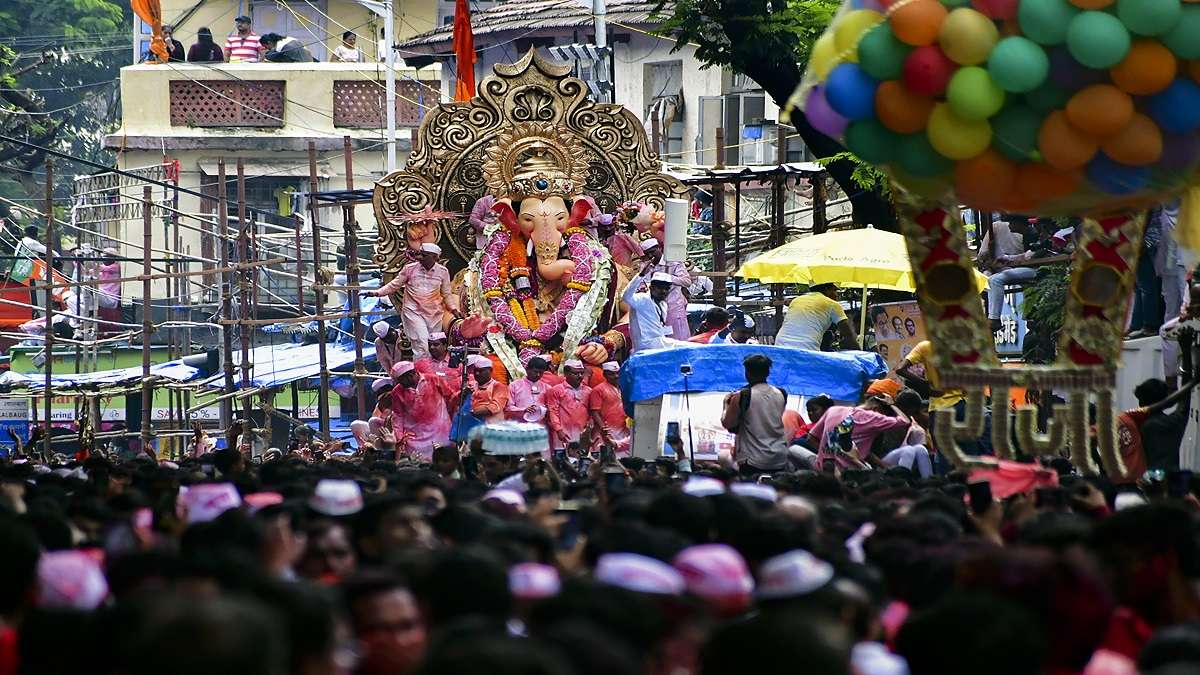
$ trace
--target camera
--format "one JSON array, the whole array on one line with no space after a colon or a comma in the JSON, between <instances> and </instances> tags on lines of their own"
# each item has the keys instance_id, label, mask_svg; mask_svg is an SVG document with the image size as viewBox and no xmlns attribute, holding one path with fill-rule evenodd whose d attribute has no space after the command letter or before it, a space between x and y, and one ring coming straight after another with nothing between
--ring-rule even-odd
<instances>
[{"instance_id":1,"label":"camera","mask_svg":"<svg viewBox=\"0 0 1200 675\"><path fill-rule=\"evenodd\" d=\"M679 368L680 374L684 376L690 376L693 372L693 367L689 364L682 364Z\"/></svg>"},{"instance_id":2,"label":"camera","mask_svg":"<svg viewBox=\"0 0 1200 675\"><path fill-rule=\"evenodd\" d=\"M465 358L466 347L456 346L448 348L449 360L448 367L453 368L457 368L461 365Z\"/></svg>"}]
</instances>

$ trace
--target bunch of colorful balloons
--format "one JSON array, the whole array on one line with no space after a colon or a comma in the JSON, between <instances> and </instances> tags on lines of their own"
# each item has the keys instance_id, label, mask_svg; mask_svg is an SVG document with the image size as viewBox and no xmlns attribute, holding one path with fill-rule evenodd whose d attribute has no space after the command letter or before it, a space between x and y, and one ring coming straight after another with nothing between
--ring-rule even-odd
<instances>
[{"instance_id":1,"label":"bunch of colorful balloons","mask_svg":"<svg viewBox=\"0 0 1200 675\"><path fill-rule=\"evenodd\" d=\"M798 101L812 127L839 140L860 159L885 168L900 187L921 197L944 198L953 193L959 202L977 208L1053 215L1099 213L1153 204L1195 182L1200 159L1200 2L1175 0L853 0L842 7L825 33L814 43Z\"/></svg>"}]
</instances>

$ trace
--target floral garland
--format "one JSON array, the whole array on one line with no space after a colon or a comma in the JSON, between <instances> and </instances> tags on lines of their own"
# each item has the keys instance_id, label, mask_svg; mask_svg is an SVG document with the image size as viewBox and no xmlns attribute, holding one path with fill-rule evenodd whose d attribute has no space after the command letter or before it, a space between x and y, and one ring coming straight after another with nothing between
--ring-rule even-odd
<instances>
[{"instance_id":1,"label":"floral garland","mask_svg":"<svg viewBox=\"0 0 1200 675\"><path fill-rule=\"evenodd\" d=\"M544 343L570 325L568 317L584 295L593 290L593 251L585 229L570 226L565 232L568 252L575 265L572 277L557 305L545 322L538 323L530 289L528 298L519 296L513 276L514 271L508 251L514 235L505 227L501 226L493 231L479 259L479 265L483 295L499 330L519 344L519 363L524 365L530 358L544 352ZM509 369L513 370L499 346L504 340L489 333L489 340ZM564 343L564 348L574 348L575 344ZM593 308L589 303L586 310L590 316ZM531 314L535 317L531 322L528 318ZM529 287L522 284L521 291Z\"/></svg>"}]
</instances>

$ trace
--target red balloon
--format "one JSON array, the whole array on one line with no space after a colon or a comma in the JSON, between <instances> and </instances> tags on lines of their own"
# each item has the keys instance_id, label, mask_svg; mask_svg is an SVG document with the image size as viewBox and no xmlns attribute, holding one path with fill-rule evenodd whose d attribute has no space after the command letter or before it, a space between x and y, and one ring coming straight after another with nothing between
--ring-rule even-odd
<instances>
[{"instance_id":1,"label":"red balloon","mask_svg":"<svg viewBox=\"0 0 1200 675\"><path fill-rule=\"evenodd\" d=\"M929 96L938 96L944 92L958 65L948 58L936 44L916 48L906 59L903 69L903 80L908 89L912 92Z\"/></svg>"},{"instance_id":2,"label":"red balloon","mask_svg":"<svg viewBox=\"0 0 1200 675\"><path fill-rule=\"evenodd\" d=\"M1018 9L1019 0L972 0L971 4L977 10L990 18L999 20L1012 19L1016 17Z\"/></svg>"}]
</instances>

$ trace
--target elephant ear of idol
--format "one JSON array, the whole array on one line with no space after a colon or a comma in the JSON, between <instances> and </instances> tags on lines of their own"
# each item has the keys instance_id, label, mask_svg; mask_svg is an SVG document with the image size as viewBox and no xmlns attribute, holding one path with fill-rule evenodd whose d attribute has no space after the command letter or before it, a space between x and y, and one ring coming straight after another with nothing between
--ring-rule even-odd
<instances>
[{"instance_id":1,"label":"elephant ear of idol","mask_svg":"<svg viewBox=\"0 0 1200 675\"><path fill-rule=\"evenodd\" d=\"M802 110L809 125L838 140L859 159L884 170L911 200L963 204L974 209L1046 216L1099 216L1144 209L1171 199L1196 183L1200 164L1200 52L1200 5L1173 0L1116 3L1111 0L973 0L946 4L935 0L851 0L844 3L823 35L814 44L805 75L788 108Z\"/></svg>"}]
</instances>

